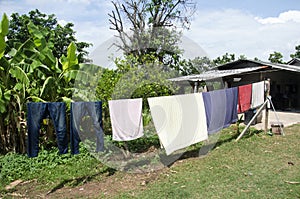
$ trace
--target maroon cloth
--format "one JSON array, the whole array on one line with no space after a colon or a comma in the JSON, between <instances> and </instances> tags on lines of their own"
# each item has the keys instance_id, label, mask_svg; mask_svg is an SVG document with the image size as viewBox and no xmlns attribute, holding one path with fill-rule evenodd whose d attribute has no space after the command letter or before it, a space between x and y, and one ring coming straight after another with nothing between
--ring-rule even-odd
<instances>
[{"instance_id":1,"label":"maroon cloth","mask_svg":"<svg viewBox=\"0 0 300 199\"><path fill-rule=\"evenodd\" d=\"M248 84L248 85L239 86L238 89L238 113L242 113L247 111L249 110L251 106L252 88L252 84Z\"/></svg>"}]
</instances>

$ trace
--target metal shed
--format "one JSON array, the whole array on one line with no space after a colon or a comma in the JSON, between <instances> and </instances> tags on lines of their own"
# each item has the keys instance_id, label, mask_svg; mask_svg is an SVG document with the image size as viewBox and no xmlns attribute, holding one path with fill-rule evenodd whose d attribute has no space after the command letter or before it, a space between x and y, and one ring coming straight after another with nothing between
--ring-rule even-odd
<instances>
[{"instance_id":1,"label":"metal shed","mask_svg":"<svg viewBox=\"0 0 300 199\"><path fill-rule=\"evenodd\" d=\"M268 62L249 60L242 59L222 65L221 65L209 71L200 74L180 77L169 79L174 82L175 82L182 87L188 87L191 89L182 89L182 92L199 92L207 90L212 90L238 86L252 83L268 79L271 81L270 90L270 95L272 96L275 107L281 110L289 110L300 109L300 72L299 59L294 59L286 64L277 64Z\"/></svg>"}]
</instances>

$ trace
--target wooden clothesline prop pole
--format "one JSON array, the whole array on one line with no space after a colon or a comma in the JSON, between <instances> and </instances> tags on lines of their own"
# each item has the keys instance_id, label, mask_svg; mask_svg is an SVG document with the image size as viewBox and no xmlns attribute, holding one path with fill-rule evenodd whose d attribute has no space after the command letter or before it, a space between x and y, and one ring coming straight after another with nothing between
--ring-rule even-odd
<instances>
[{"instance_id":1,"label":"wooden clothesline prop pole","mask_svg":"<svg viewBox=\"0 0 300 199\"><path fill-rule=\"evenodd\" d=\"M267 101L270 95L270 79L267 79L265 82L265 98ZM265 132L268 132L269 116L269 111L268 104L265 109L265 129L264 127Z\"/></svg>"},{"instance_id":2,"label":"wooden clothesline prop pole","mask_svg":"<svg viewBox=\"0 0 300 199\"><path fill-rule=\"evenodd\" d=\"M261 112L266 105L268 101L268 99L266 99L266 101L261 106L256 113L252 118L245 128L235 141L236 141L236 142L240 140L241 138L249 128L252 123L257 117Z\"/></svg>"},{"instance_id":3,"label":"wooden clothesline prop pole","mask_svg":"<svg viewBox=\"0 0 300 199\"><path fill-rule=\"evenodd\" d=\"M268 98L271 106L273 110L277 121L279 125L279 127L281 131L281 135L285 136L283 135L285 135L280 121L274 106L272 102L270 95Z\"/></svg>"}]
</instances>

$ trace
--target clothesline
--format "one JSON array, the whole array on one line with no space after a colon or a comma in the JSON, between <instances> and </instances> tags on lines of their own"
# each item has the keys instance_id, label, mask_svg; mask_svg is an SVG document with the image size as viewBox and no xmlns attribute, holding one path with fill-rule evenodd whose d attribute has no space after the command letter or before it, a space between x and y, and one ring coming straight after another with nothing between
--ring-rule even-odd
<instances>
[{"instance_id":1,"label":"clothesline","mask_svg":"<svg viewBox=\"0 0 300 199\"><path fill-rule=\"evenodd\" d=\"M148 102L153 122L159 138L168 155L178 150L208 139L208 136L221 130L236 122L238 113L245 112L251 108L255 108L264 103L264 81L247 85L202 93L155 97L148 98ZM27 122L28 130L28 142L27 151L29 157L35 157L38 153L38 139L41 120L49 115L53 121L57 135L58 146L61 154L67 153L68 147L66 131L65 110L65 106L63 102L49 103L41 103L28 103L28 118ZM127 141L137 139L143 136L142 98L135 99L113 100L109 101L109 107L112 130L113 140L118 141ZM103 151L104 147L104 135L102 127L102 103L100 102L75 102L71 103L70 137L71 154L75 154L79 153L79 143L81 140L79 134L84 135L80 128L80 124L83 117L87 115L92 118L96 145L96 151ZM35 111L38 115L33 117Z\"/></svg>"},{"instance_id":2,"label":"clothesline","mask_svg":"<svg viewBox=\"0 0 300 199\"><path fill-rule=\"evenodd\" d=\"M239 112L240 113L247 111L251 108L256 108L264 103L264 81L253 83L253 84L237 87L225 89L202 93L186 94L182 95L164 96L148 98L148 102L153 122L159 138L168 155L177 150L184 148L193 144L204 140L208 138L208 135L215 133L237 121ZM132 124L136 129L140 129L138 138L142 136L142 129L139 125L143 125L140 118L142 118L142 107L138 110L134 108L132 111L136 114L136 120L131 120L130 117L118 117L119 123L113 116L122 113L128 114L128 108L125 106L115 109L113 99L110 103L110 111L119 110L115 113L111 112L111 118L113 129L122 129L118 131L113 130L113 137L117 136L119 138L123 137L125 138L132 134L137 135L136 131L126 131L127 127L120 128L121 124ZM135 107L140 107L141 101L140 98ZM125 141L128 139L118 139L118 141ZM122 103L126 103L125 99Z\"/></svg>"}]
</instances>

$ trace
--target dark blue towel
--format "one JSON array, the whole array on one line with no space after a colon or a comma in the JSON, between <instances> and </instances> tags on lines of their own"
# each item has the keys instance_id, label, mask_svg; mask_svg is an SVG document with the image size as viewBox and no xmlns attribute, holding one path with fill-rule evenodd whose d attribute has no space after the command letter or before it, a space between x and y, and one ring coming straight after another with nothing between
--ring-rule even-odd
<instances>
[{"instance_id":1,"label":"dark blue towel","mask_svg":"<svg viewBox=\"0 0 300 199\"><path fill-rule=\"evenodd\" d=\"M217 132L224 128L228 127L232 123L236 122L238 118L237 113L238 92L238 88L230 88L228 89L218 90L210 92L203 93L203 96L205 108L206 113L207 121L208 134L212 134Z\"/></svg>"}]
</instances>

